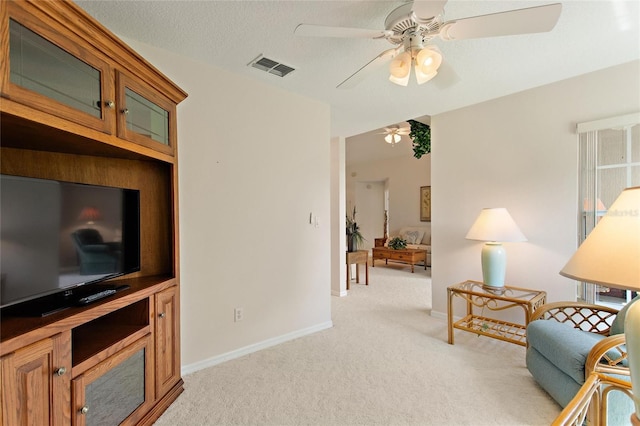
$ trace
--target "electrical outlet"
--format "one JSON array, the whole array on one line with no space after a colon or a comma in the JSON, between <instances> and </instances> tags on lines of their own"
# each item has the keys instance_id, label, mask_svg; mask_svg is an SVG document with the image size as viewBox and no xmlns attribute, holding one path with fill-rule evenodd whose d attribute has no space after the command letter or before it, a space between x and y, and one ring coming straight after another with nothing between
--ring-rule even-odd
<instances>
[{"instance_id":1,"label":"electrical outlet","mask_svg":"<svg viewBox=\"0 0 640 426\"><path fill-rule=\"evenodd\" d=\"M244 316L243 308L242 308L239 307L234 309L234 322L242 321Z\"/></svg>"}]
</instances>

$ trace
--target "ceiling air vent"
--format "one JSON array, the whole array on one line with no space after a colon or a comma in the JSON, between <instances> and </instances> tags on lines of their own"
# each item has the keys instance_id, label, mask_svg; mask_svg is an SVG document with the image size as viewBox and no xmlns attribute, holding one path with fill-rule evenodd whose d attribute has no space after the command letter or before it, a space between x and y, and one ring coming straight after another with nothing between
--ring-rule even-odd
<instances>
[{"instance_id":1,"label":"ceiling air vent","mask_svg":"<svg viewBox=\"0 0 640 426\"><path fill-rule=\"evenodd\" d=\"M294 68L265 57L263 55L259 55L256 59L249 63L250 66L278 76L283 77L292 72Z\"/></svg>"}]
</instances>

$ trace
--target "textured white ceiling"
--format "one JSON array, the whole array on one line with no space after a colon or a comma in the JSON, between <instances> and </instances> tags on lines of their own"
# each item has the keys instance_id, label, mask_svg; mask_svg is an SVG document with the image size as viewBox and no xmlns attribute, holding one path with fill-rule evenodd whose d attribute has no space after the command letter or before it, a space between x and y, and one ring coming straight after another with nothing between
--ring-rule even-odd
<instances>
[{"instance_id":1,"label":"textured white ceiling","mask_svg":"<svg viewBox=\"0 0 640 426\"><path fill-rule=\"evenodd\" d=\"M430 82L419 86L412 80L406 88L388 82L388 70L385 66L353 89L335 89L338 84L391 45L385 40L296 37L293 30L301 23L383 29L386 15L403 2L389 1L150 1L87 0L76 2L117 35L176 52L257 80L331 104L331 136L353 136L418 117L429 116L640 58L640 1L562 1L563 9L556 28L549 33L454 41L434 40L443 53L446 66L451 72L443 72ZM449 20L551 3L554 1L468 1L450 0L445 8L445 20ZM297 69L283 79L249 67L248 63L261 54Z\"/></svg>"}]
</instances>

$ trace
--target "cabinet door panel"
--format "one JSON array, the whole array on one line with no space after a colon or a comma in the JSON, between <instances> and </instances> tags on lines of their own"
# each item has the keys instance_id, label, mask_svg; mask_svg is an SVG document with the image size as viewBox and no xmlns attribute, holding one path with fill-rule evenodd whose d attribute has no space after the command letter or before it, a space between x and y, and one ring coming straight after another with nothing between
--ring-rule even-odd
<instances>
[{"instance_id":1,"label":"cabinet door panel","mask_svg":"<svg viewBox=\"0 0 640 426\"><path fill-rule=\"evenodd\" d=\"M97 118L101 118L102 114L100 103L101 98L100 87L101 74L99 70L81 61L15 21L10 19L10 79L12 83L50 98Z\"/></svg>"},{"instance_id":2,"label":"cabinet door panel","mask_svg":"<svg viewBox=\"0 0 640 426\"><path fill-rule=\"evenodd\" d=\"M42 347L29 354L21 353L16 355L14 370L10 373L8 381L16 385L14 398L17 403L16 416L13 421L8 421L9 424L23 424L28 425L43 424L50 424L51 407L49 403L49 395L52 384L52 377L50 373L52 352L51 345L41 345ZM11 414L11 407L6 407L7 421Z\"/></svg>"},{"instance_id":3,"label":"cabinet door panel","mask_svg":"<svg viewBox=\"0 0 640 426\"><path fill-rule=\"evenodd\" d=\"M69 337L66 333L52 338L48 338L18 350L2 358L2 419L3 425L57 425L68 424L69 420L70 382L70 358L62 356L68 352L69 342Z\"/></svg>"},{"instance_id":4,"label":"cabinet door panel","mask_svg":"<svg viewBox=\"0 0 640 426\"><path fill-rule=\"evenodd\" d=\"M160 397L170 390L175 384L180 377L180 361L178 355L178 345L179 341L177 320L178 316L178 310L177 289L173 287L160 292L156 296L156 394Z\"/></svg>"},{"instance_id":5,"label":"cabinet door panel","mask_svg":"<svg viewBox=\"0 0 640 426\"><path fill-rule=\"evenodd\" d=\"M120 71L118 77L118 118L117 122L118 136L122 138L167 154L174 154L174 149L176 138L176 104L139 81L129 77Z\"/></svg>"},{"instance_id":6,"label":"cabinet door panel","mask_svg":"<svg viewBox=\"0 0 640 426\"><path fill-rule=\"evenodd\" d=\"M83 426L113 424L136 424L152 405L154 400L153 372L153 351L150 335L146 335L77 377L72 381L74 405L73 426Z\"/></svg>"},{"instance_id":7,"label":"cabinet door panel","mask_svg":"<svg viewBox=\"0 0 640 426\"><path fill-rule=\"evenodd\" d=\"M169 145L169 112L163 109L132 90L126 87L125 92L125 100L128 111L126 118L127 129L146 136L164 145Z\"/></svg>"}]
</instances>

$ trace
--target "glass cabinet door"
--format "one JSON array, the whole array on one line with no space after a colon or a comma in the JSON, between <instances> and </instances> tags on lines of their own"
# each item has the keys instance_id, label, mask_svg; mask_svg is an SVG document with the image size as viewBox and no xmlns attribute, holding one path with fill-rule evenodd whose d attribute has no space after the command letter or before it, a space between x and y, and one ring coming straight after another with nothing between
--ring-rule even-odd
<instances>
[{"instance_id":1,"label":"glass cabinet door","mask_svg":"<svg viewBox=\"0 0 640 426\"><path fill-rule=\"evenodd\" d=\"M119 99L118 103L120 110L118 122L118 136L123 138L168 154L173 154L173 149L175 138L175 104L149 88L121 73L118 73Z\"/></svg>"},{"instance_id":2,"label":"glass cabinet door","mask_svg":"<svg viewBox=\"0 0 640 426\"><path fill-rule=\"evenodd\" d=\"M119 424L131 416L137 411L144 412L154 400L151 337L147 336L128 346L76 378L72 380L73 389L74 409L72 420L73 426L110 425Z\"/></svg>"},{"instance_id":3,"label":"glass cabinet door","mask_svg":"<svg viewBox=\"0 0 640 426\"><path fill-rule=\"evenodd\" d=\"M103 101L105 94L104 79L108 72L107 64L92 56L76 45L60 37L53 42L27 27L42 28L31 22L21 23L14 19L9 19L9 78L3 89L7 96L15 101L98 130L110 133L112 126L112 120L105 116L105 106L113 103ZM68 52L72 50L74 54Z\"/></svg>"},{"instance_id":4,"label":"glass cabinet door","mask_svg":"<svg viewBox=\"0 0 640 426\"><path fill-rule=\"evenodd\" d=\"M125 102L127 106L126 117L127 129L148 137L164 145L169 145L169 112L163 109L132 90L125 87Z\"/></svg>"}]
</instances>

